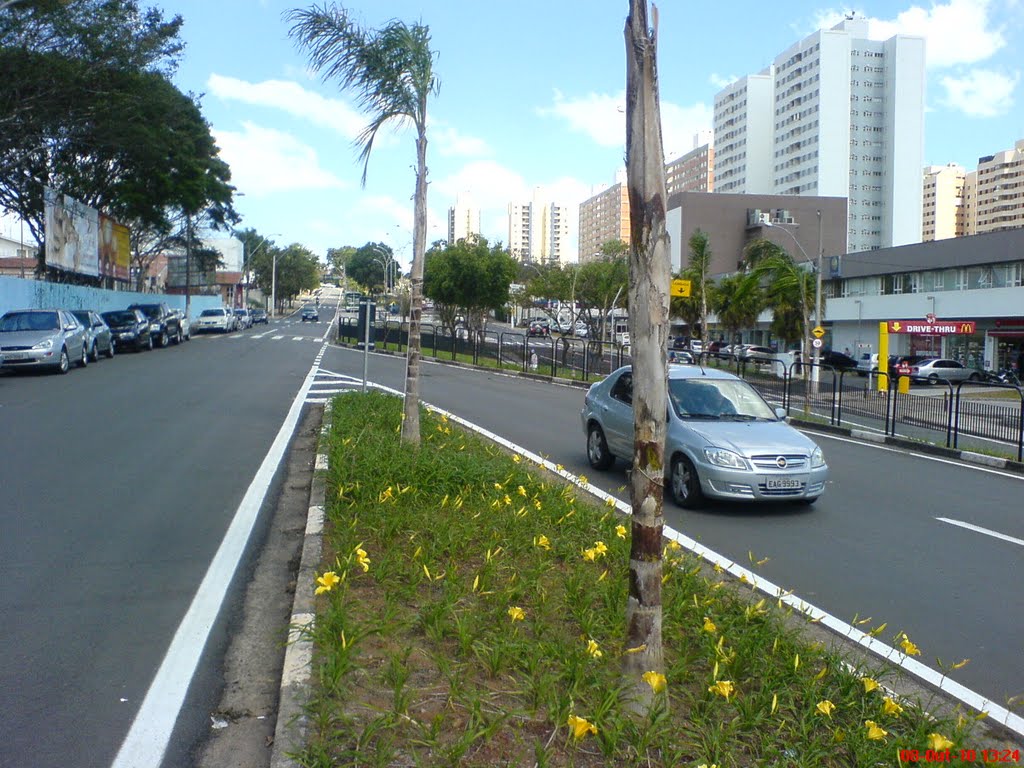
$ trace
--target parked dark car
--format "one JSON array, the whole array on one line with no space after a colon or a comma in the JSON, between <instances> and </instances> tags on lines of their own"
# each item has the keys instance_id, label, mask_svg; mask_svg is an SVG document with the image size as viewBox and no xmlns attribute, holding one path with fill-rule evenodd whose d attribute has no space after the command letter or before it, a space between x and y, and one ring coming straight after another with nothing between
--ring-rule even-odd
<instances>
[{"instance_id":1,"label":"parked dark car","mask_svg":"<svg viewBox=\"0 0 1024 768\"><path fill-rule=\"evenodd\" d=\"M150 322L150 330L156 346L166 347L172 343L180 343L182 339L182 331L179 319L166 303L147 303L145 304L131 304L128 309L140 309Z\"/></svg>"},{"instance_id":2,"label":"parked dark car","mask_svg":"<svg viewBox=\"0 0 1024 768\"><path fill-rule=\"evenodd\" d=\"M255 309L251 311L252 315L252 321L253 325L262 323L263 324L268 324L268 315L265 309Z\"/></svg>"},{"instance_id":3,"label":"parked dark car","mask_svg":"<svg viewBox=\"0 0 1024 768\"><path fill-rule=\"evenodd\" d=\"M319 322L319 313L317 308L312 306L305 306L301 313L301 321L304 322L308 321L315 322Z\"/></svg>"},{"instance_id":4,"label":"parked dark car","mask_svg":"<svg viewBox=\"0 0 1024 768\"><path fill-rule=\"evenodd\" d=\"M851 371L857 369L857 361L852 357L840 352L832 350L826 350L821 353L819 362L823 366L829 366L836 371Z\"/></svg>"},{"instance_id":5,"label":"parked dark car","mask_svg":"<svg viewBox=\"0 0 1024 768\"><path fill-rule=\"evenodd\" d=\"M113 332L116 346L122 350L133 349L137 352L153 348L153 340L150 328L150 320L139 310L130 309L104 312L101 316Z\"/></svg>"},{"instance_id":6,"label":"parked dark car","mask_svg":"<svg viewBox=\"0 0 1024 768\"><path fill-rule=\"evenodd\" d=\"M76 318L86 329L88 342L88 357L94 362L98 361L100 353L111 359L115 356L115 340L111 329L101 316L97 312L90 310L74 310L72 313Z\"/></svg>"}]
</instances>

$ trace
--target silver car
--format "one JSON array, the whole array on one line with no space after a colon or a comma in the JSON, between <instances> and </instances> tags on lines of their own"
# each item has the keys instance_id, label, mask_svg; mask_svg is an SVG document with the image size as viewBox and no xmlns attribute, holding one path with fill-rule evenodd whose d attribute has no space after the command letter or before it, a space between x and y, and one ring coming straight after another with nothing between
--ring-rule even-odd
<instances>
[{"instance_id":1,"label":"silver car","mask_svg":"<svg viewBox=\"0 0 1024 768\"><path fill-rule=\"evenodd\" d=\"M211 309L206 309L201 312L194 325L194 329L198 333L214 331L225 333L232 331L235 327L235 319L231 310L223 308L213 308Z\"/></svg>"},{"instance_id":2,"label":"silver car","mask_svg":"<svg viewBox=\"0 0 1024 768\"><path fill-rule=\"evenodd\" d=\"M810 505L823 493L829 472L822 451L816 443L784 422L784 409L774 409L744 380L726 372L694 366L670 366L668 373L669 404L665 452L667 488L680 507L698 508L706 498L761 501L790 500ZM581 414L589 463L598 470L611 467L616 456L631 461L634 450L631 367L625 366L589 388Z\"/></svg>"},{"instance_id":3,"label":"silver car","mask_svg":"<svg viewBox=\"0 0 1024 768\"><path fill-rule=\"evenodd\" d=\"M73 310L72 313L79 322L85 327L88 339L89 359L94 362L98 361L100 353L111 359L115 356L115 340L112 330L99 314L91 310Z\"/></svg>"},{"instance_id":4,"label":"silver car","mask_svg":"<svg viewBox=\"0 0 1024 768\"><path fill-rule=\"evenodd\" d=\"M955 383L963 381L979 381L983 375L978 371L967 367L955 360L938 358L922 359L911 367L911 377L913 381L934 384L951 382Z\"/></svg>"},{"instance_id":5,"label":"silver car","mask_svg":"<svg viewBox=\"0 0 1024 768\"><path fill-rule=\"evenodd\" d=\"M68 371L72 361L84 368L88 363L89 342L86 330L70 311L57 309L27 309L7 312L0 319L0 345L4 368L50 368L62 374Z\"/></svg>"}]
</instances>

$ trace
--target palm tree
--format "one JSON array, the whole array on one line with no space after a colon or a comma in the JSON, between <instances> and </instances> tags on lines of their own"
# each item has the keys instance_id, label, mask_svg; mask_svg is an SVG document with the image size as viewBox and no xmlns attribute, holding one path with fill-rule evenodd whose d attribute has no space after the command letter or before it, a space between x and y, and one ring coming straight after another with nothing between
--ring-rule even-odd
<instances>
[{"instance_id":1,"label":"palm tree","mask_svg":"<svg viewBox=\"0 0 1024 768\"><path fill-rule=\"evenodd\" d=\"M721 324L729 334L729 343L733 343L737 334L742 330L754 326L760 313L765 306L766 298L757 277L749 273L737 273L720 279L711 295L711 305Z\"/></svg>"},{"instance_id":2,"label":"palm tree","mask_svg":"<svg viewBox=\"0 0 1024 768\"><path fill-rule=\"evenodd\" d=\"M804 356L811 346L808 339L812 313L815 302L816 284L814 273L805 269L793 259L791 255L779 246L765 239L760 239L751 242L744 251L754 276L763 282L767 306L773 310L772 332L788 343L803 341Z\"/></svg>"},{"instance_id":3,"label":"palm tree","mask_svg":"<svg viewBox=\"0 0 1024 768\"><path fill-rule=\"evenodd\" d=\"M405 444L420 444L419 396L420 338L427 217L427 104L429 95L438 93L439 83L433 72L435 55L430 48L429 27L417 23L410 26L394 19L381 29L366 30L354 23L346 9L333 5L287 11L286 18L293 23L289 34L308 55L312 67L321 72L325 80L337 79L342 89L354 90L357 104L371 120L355 141L364 164L361 182L365 185L370 155L377 132L388 122L410 123L415 127L417 156L409 328L403 422L401 436Z\"/></svg>"},{"instance_id":4,"label":"palm tree","mask_svg":"<svg viewBox=\"0 0 1024 768\"><path fill-rule=\"evenodd\" d=\"M691 282L690 297L676 297L671 300L671 314L682 319L690 326L692 337L694 326L699 326L702 349L707 349L707 321L708 308L714 288L709 279L712 255L707 234L698 229L689 238L689 265L680 273L680 277Z\"/></svg>"}]
</instances>

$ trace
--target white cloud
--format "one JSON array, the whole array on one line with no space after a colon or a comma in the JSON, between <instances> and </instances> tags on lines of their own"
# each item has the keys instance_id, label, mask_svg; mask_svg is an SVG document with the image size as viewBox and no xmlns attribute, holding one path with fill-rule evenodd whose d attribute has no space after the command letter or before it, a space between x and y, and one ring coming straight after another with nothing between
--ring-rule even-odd
<instances>
[{"instance_id":1,"label":"white cloud","mask_svg":"<svg viewBox=\"0 0 1024 768\"><path fill-rule=\"evenodd\" d=\"M505 210L510 201L530 197L531 187L520 174L493 161L476 161L462 167L454 173L431 184L431 195L438 195L443 202L445 209L454 203L458 193L467 192L476 205L482 210L495 208Z\"/></svg>"},{"instance_id":2,"label":"white cloud","mask_svg":"<svg viewBox=\"0 0 1024 768\"><path fill-rule=\"evenodd\" d=\"M321 167L315 150L287 133L262 127L250 122L244 122L241 132L217 130L213 131L221 156L231 167L233 185L246 194L260 196L282 191L336 189L346 188L347 183Z\"/></svg>"},{"instance_id":3,"label":"white cloud","mask_svg":"<svg viewBox=\"0 0 1024 768\"><path fill-rule=\"evenodd\" d=\"M709 77L709 83L719 90L735 82L739 79L738 76L732 75L720 75L716 73L712 73Z\"/></svg>"},{"instance_id":4,"label":"white cloud","mask_svg":"<svg viewBox=\"0 0 1024 768\"><path fill-rule=\"evenodd\" d=\"M212 74L207 83L210 92L221 99L274 108L336 132L352 140L365 128L367 120L343 101L327 98L305 88L296 82L280 80L267 80L260 83L252 83L235 78Z\"/></svg>"},{"instance_id":5,"label":"white cloud","mask_svg":"<svg viewBox=\"0 0 1024 768\"><path fill-rule=\"evenodd\" d=\"M567 100L560 91L555 91L553 106L538 110L543 115L553 115L567 121L571 129L589 136L598 145L606 147L623 147L625 143L625 92L621 91L615 95L593 93L581 98ZM702 103L684 107L662 100L661 111L663 140L666 156L678 156L692 150L694 135L701 131L709 131L712 125L713 109Z\"/></svg>"},{"instance_id":6,"label":"white cloud","mask_svg":"<svg viewBox=\"0 0 1024 768\"><path fill-rule=\"evenodd\" d=\"M453 127L442 122L432 122L429 128L429 139L437 148L440 155L447 157L482 157L491 155L492 151L486 141L480 138L463 134Z\"/></svg>"},{"instance_id":7,"label":"white cloud","mask_svg":"<svg viewBox=\"0 0 1024 768\"><path fill-rule=\"evenodd\" d=\"M992 10L993 0L949 0L945 3L933 3L928 9L915 5L897 14L895 19L881 19L870 17L858 11L856 16L868 19L870 39L885 40L897 34L925 36L927 64L929 68L943 68L986 60L1006 45L1003 28L994 22ZM816 28L832 28L844 18L843 12L823 11L816 16Z\"/></svg>"},{"instance_id":8,"label":"white cloud","mask_svg":"<svg viewBox=\"0 0 1024 768\"><path fill-rule=\"evenodd\" d=\"M943 77L940 82L947 93L942 103L950 108L959 110L972 117L994 117L1008 113L1013 105L1013 92L1020 79L1019 71L1010 76L989 70L975 69L963 77Z\"/></svg>"}]
</instances>

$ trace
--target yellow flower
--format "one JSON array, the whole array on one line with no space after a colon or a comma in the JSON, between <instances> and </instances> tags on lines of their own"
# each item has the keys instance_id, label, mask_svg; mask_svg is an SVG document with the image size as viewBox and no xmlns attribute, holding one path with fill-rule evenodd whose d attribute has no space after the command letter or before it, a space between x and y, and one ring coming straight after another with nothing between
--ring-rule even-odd
<instances>
[{"instance_id":1,"label":"yellow flower","mask_svg":"<svg viewBox=\"0 0 1024 768\"><path fill-rule=\"evenodd\" d=\"M966 658L954 664L950 667L954 670L960 669L970 662L970 658Z\"/></svg>"},{"instance_id":2,"label":"yellow flower","mask_svg":"<svg viewBox=\"0 0 1024 768\"><path fill-rule=\"evenodd\" d=\"M705 764L702 764L696 768L719 768L718 764L710 764L712 765Z\"/></svg>"},{"instance_id":3,"label":"yellow flower","mask_svg":"<svg viewBox=\"0 0 1024 768\"><path fill-rule=\"evenodd\" d=\"M794 670L798 670L800 663L800 658L799 654L796 654L794 660Z\"/></svg>"},{"instance_id":4,"label":"yellow flower","mask_svg":"<svg viewBox=\"0 0 1024 768\"><path fill-rule=\"evenodd\" d=\"M716 681L714 685L709 687L708 691L724 697L727 701L734 691L734 684L730 681Z\"/></svg>"},{"instance_id":5,"label":"yellow flower","mask_svg":"<svg viewBox=\"0 0 1024 768\"><path fill-rule=\"evenodd\" d=\"M642 678L652 689L653 693L658 693L664 690L667 684L666 676L655 671L648 671L642 674Z\"/></svg>"},{"instance_id":6,"label":"yellow flower","mask_svg":"<svg viewBox=\"0 0 1024 768\"><path fill-rule=\"evenodd\" d=\"M321 586L316 587L315 594L318 595L331 591L336 584L340 582L338 575L333 571L328 571L316 579L317 583Z\"/></svg>"},{"instance_id":7,"label":"yellow flower","mask_svg":"<svg viewBox=\"0 0 1024 768\"><path fill-rule=\"evenodd\" d=\"M879 688L879 684L873 679L869 677L862 677L861 679L862 685L863 683L865 693L869 693Z\"/></svg>"},{"instance_id":8,"label":"yellow flower","mask_svg":"<svg viewBox=\"0 0 1024 768\"><path fill-rule=\"evenodd\" d=\"M607 576L608 575L608 571L607 569L603 571L601 575L598 579L599 582L604 580Z\"/></svg>"},{"instance_id":9,"label":"yellow flower","mask_svg":"<svg viewBox=\"0 0 1024 768\"><path fill-rule=\"evenodd\" d=\"M867 738L870 740L884 740L888 733L887 731L879 726L873 720L866 720L865 725L867 729Z\"/></svg>"},{"instance_id":10,"label":"yellow flower","mask_svg":"<svg viewBox=\"0 0 1024 768\"><path fill-rule=\"evenodd\" d=\"M909 637L904 632L900 645L904 653L909 656L913 656L920 655L920 651L914 643L910 641Z\"/></svg>"},{"instance_id":11,"label":"yellow flower","mask_svg":"<svg viewBox=\"0 0 1024 768\"><path fill-rule=\"evenodd\" d=\"M520 485L517 488L517 492L519 495L524 497L527 496L527 492L524 486Z\"/></svg>"},{"instance_id":12,"label":"yellow flower","mask_svg":"<svg viewBox=\"0 0 1024 768\"><path fill-rule=\"evenodd\" d=\"M600 555L604 555L607 551L607 547L603 541L596 541L594 549Z\"/></svg>"},{"instance_id":13,"label":"yellow flower","mask_svg":"<svg viewBox=\"0 0 1024 768\"><path fill-rule=\"evenodd\" d=\"M493 486L493 487L498 490L503 489L504 486L500 483L494 481Z\"/></svg>"},{"instance_id":14,"label":"yellow flower","mask_svg":"<svg viewBox=\"0 0 1024 768\"><path fill-rule=\"evenodd\" d=\"M510 606L507 612L509 616L513 622L518 621L522 621L525 617L525 613L523 609L517 606Z\"/></svg>"},{"instance_id":15,"label":"yellow flower","mask_svg":"<svg viewBox=\"0 0 1024 768\"><path fill-rule=\"evenodd\" d=\"M560 473L564 470L564 466L560 464L556 464L556 468L555 466L556 471Z\"/></svg>"},{"instance_id":16,"label":"yellow flower","mask_svg":"<svg viewBox=\"0 0 1024 768\"><path fill-rule=\"evenodd\" d=\"M887 626L887 622L886 622L871 630L868 634L872 637L876 637L884 631Z\"/></svg>"},{"instance_id":17,"label":"yellow flower","mask_svg":"<svg viewBox=\"0 0 1024 768\"><path fill-rule=\"evenodd\" d=\"M585 560L593 562L597 556L596 549L590 548L583 551L583 557Z\"/></svg>"},{"instance_id":18,"label":"yellow flower","mask_svg":"<svg viewBox=\"0 0 1024 768\"><path fill-rule=\"evenodd\" d=\"M889 715L898 715L903 712L903 708L890 697L884 697L882 708L884 714Z\"/></svg>"},{"instance_id":19,"label":"yellow flower","mask_svg":"<svg viewBox=\"0 0 1024 768\"><path fill-rule=\"evenodd\" d=\"M533 499L533 504L537 510L539 510L543 507L539 499Z\"/></svg>"},{"instance_id":20,"label":"yellow flower","mask_svg":"<svg viewBox=\"0 0 1024 768\"><path fill-rule=\"evenodd\" d=\"M587 653L594 658L600 658L603 654L599 647L599 645L594 639L589 639L587 645Z\"/></svg>"},{"instance_id":21,"label":"yellow flower","mask_svg":"<svg viewBox=\"0 0 1024 768\"><path fill-rule=\"evenodd\" d=\"M929 749L936 751L943 751L951 749L954 745L954 742L942 735L934 732L928 735L927 741Z\"/></svg>"},{"instance_id":22,"label":"yellow flower","mask_svg":"<svg viewBox=\"0 0 1024 768\"><path fill-rule=\"evenodd\" d=\"M713 621L709 617L704 617L703 630L710 633L714 633L717 628Z\"/></svg>"},{"instance_id":23,"label":"yellow flower","mask_svg":"<svg viewBox=\"0 0 1024 768\"><path fill-rule=\"evenodd\" d=\"M588 477L585 475L579 475L578 477L579 483L583 485L587 485L589 482Z\"/></svg>"},{"instance_id":24,"label":"yellow flower","mask_svg":"<svg viewBox=\"0 0 1024 768\"><path fill-rule=\"evenodd\" d=\"M548 539L544 534L534 538L534 544L538 547L546 550L550 550L550 543Z\"/></svg>"},{"instance_id":25,"label":"yellow flower","mask_svg":"<svg viewBox=\"0 0 1024 768\"><path fill-rule=\"evenodd\" d=\"M773 694L772 704L771 705L770 714L774 714L776 712L778 705L778 701L777 694Z\"/></svg>"},{"instance_id":26,"label":"yellow flower","mask_svg":"<svg viewBox=\"0 0 1024 768\"><path fill-rule=\"evenodd\" d=\"M613 497L609 497L608 499L607 497L605 504L610 508L614 508L616 505L616 499Z\"/></svg>"},{"instance_id":27,"label":"yellow flower","mask_svg":"<svg viewBox=\"0 0 1024 768\"><path fill-rule=\"evenodd\" d=\"M816 708L817 711L829 717L830 717L836 706L829 700L827 699L817 703Z\"/></svg>"},{"instance_id":28,"label":"yellow flower","mask_svg":"<svg viewBox=\"0 0 1024 768\"><path fill-rule=\"evenodd\" d=\"M521 456L517 454L513 458L514 463L520 463L521 461Z\"/></svg>"},{"instance_id":29,"label":"yellow flower","mask_svg":"<svg viewBox=\"0 0 1024 768\"><path fill-rule=\"evenodd\" d=\"M617 536L624 539L626 537L627 529L622 525L620 524L616 526L615 531Z\"/></svg>"},{"instance_id":30,"label":"yellow flower","mask_svg":"<svg viewBox=\"0 0 1024 768\"><path fill-rule=\"evenodd\" d=\"M361 566L364 572L368 572L371 560L367 555L366 551L361 548L357 548L355 552L358 564Z\"/></svg>"},{"instance_id":31,"label":"yellow flower","mask_svg":"<svg viewBox=\"0 0 1024 768\"><path fill-rule=\"evenodd\" d=\"M568 719L567 724L571 730L575 740L580 740L589 733L595 735L598 733L596 726L585 719L571 714Z\"/></svg>"}]
</instances>

